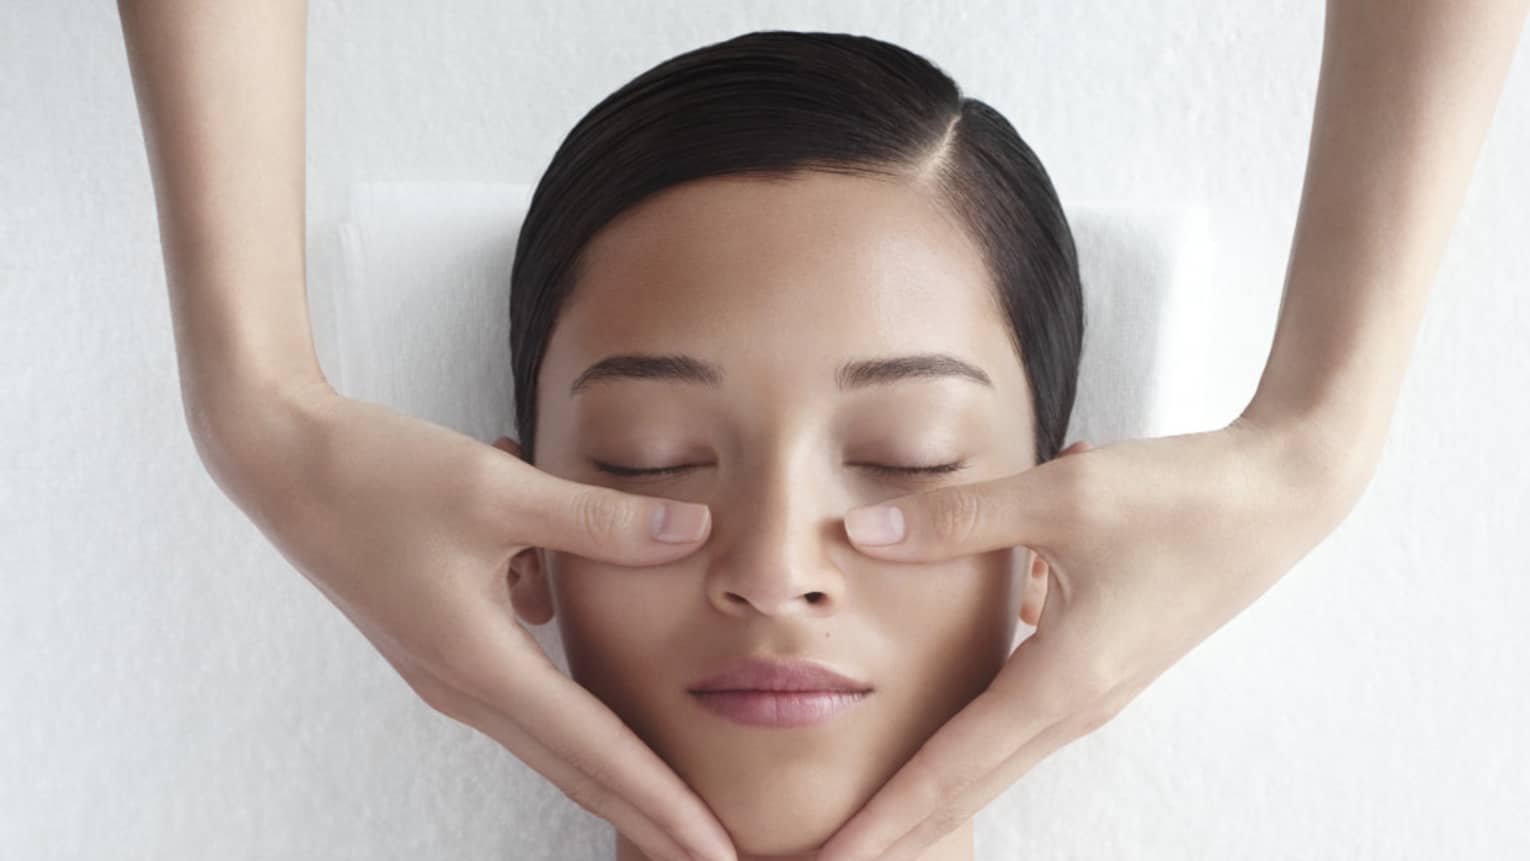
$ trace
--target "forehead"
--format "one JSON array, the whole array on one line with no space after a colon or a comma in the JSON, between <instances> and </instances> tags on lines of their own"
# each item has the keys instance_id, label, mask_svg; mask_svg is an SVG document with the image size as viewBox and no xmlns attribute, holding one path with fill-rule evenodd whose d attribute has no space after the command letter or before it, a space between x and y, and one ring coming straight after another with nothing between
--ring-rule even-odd
<instances>
[{"instance_id":1,"label":"forehead","mask_svg":"<svg viewBox=\"0 0 1530 861\"><path fill-rule=\"evenodd\" d=\"M590 364L614 352L688 353L725 366L725 389L737 386L799 398L835 389L834 369L847 360L938 351L953 354L986 370L1001 400L1024 403L1025 381L978 245L929 190L905 180L807 172L785 181L724 176L686 183L649 198L611 222L587 244L583 270L555 325L539 376L539 411L561 412L570 384Z\"/></svg>"}]
</instances>

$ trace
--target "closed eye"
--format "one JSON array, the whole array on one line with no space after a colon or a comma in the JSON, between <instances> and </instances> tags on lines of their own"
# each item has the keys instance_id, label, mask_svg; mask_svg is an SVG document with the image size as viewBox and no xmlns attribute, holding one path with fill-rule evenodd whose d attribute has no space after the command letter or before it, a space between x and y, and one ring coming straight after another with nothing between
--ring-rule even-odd
<instances>
[{"instance_id":1,"label":"closed eye","mask_svg":"<svg viewBox=\"0 0 1530 861\"><path fill-rule=\"evenodd\" d=\"M967 467L965 460L951 463L928 466L899 466L865 463L853 463L848 465L862 467L879 474L888 475L934 475L952 473ZM619 466L595 460L593 462L598 470L620 476L652 476L676 474L692 469L708 466L711 464L693 464L647 469L641 469Z\"/></svg>"},{"instance_id":2,"label":"closed eye","mask_svg":"<svg viewBox=\"0 0 1530 861\"><path fill-rule=\"evenodd\" d=\"M881 474L904 475L935 475L951 473L967 467L965 460L951 463L928 466L907 467L903 466L892 466L876 464L848 464L852 466L860 466Z\"/></svg>"}]
</instances>

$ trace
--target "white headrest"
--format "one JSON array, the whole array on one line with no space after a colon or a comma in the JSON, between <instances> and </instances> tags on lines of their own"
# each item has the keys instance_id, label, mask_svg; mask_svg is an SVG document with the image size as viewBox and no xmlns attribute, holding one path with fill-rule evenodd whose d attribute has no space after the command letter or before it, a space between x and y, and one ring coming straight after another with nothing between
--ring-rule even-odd
<instances>
[{"instance_id":1,"label":"white headrest","mask_svg":"<svg viewBox=\"0 0 1530 861\"><path fill-rule=\"evenodd\" d=\"M531 186L505 183L376 182L352 185L349 217L339 225L339 268L333 288L340 391L349 396L382 403L488 441L515 428L507 333L509 280L518 231L530 198ZM1087 317L1078 394L1067 440L1086 439L1097 445L1134 437L1166 435L1211 427L1208 381L1209 244L1204 210L1199 207L1147 207L1085 202L1064 203L1079 257Z\"/></svg>"}]
</instances>

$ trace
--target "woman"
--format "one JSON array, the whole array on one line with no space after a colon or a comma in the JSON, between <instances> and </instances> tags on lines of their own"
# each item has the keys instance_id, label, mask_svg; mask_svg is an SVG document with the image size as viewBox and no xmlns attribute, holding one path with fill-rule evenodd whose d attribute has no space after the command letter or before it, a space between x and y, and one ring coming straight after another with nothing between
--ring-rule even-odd
<instances>
[{"instance_id":1,"label":"woman","mask_svg":"<svg viewBox=\"0 0 1530 861\"><path fill-rule=\"evenodd\" d=\"M673 563L637 569L535 548L513 558L512 604L525 622L541 625L556 613L573 677L615 711L714 811L743 857L796 855L819 847L945 722L987 688L1013 648L1018 617L1037 622L1049 575L1044 559L1025 548L1007 548L941 564L887 563L858 554L836 523L848 508L920 489L1011 475L1058 456L1074 401L1083 331L1082 293L1069 225L1041 162L1004 118L918 55L873 38L831 33L753 32L666 60L609 95L575 126L548 166L523 222L510 289L518 445L495 443L550 474L581 483L707 504L714 521L705 547ZM700 681L749 656L772 659L754 671L767 674L780 658L812 659L848 678L820 681L742 675L716 684L736 693L697 692ZM921 857L935 861L972 861L970 821ZM790 683L815 691L833 683L847 690L815 695L753 692ZM618 835L618 859L643 859L638 847Z\"/></svg>"},{"instance_id":2,"label":"woman","mask_svg":"<svg viewBox=\"0 0 1530 861\"><path fill-rule=\"evenodd\" d=\"M647 493L624 479L609 487L561 478L450 430L338 395L324 378L314 353L303 285L303 97L305 2L119 1L156 193L186 414L196 448L216 481L288 558L350 618L428 704L492 736L653 858L737 858L737 849L709 806L597 697L556 670L510 613L542 618L532 549L548 551L538 563L674 568L628 573L672 590L688 576L695 610L797 630L849 609L842 575L853 564L803 525L825 509L893 495L890 504L845 511L844 528L859 554L891 562L997 565L975 555L1026 546L1047 563L1048 592L1033 634L1013 652L986 689L936 731L821 848L818 861L920 859L1049 753L1105 723L1165 669L1259 596L1343 519L1375 469L1431 282L1522 29L1526 2L1330 0L1308 166L1271 358L1247 408L1224 429L1112 444L983 481L954 473L926 490L851 479L838 445L867 442L862 423L828 432L831 395L817 387L801 405L768 386L728 394L700 418L717 462ZM878 616L865 612L854 639L813 641L814 653L858 661L872 692L822 732L903 696L868 649ZM850 195L891 194L899 187L812 176L816 184L729 189L763 205L785 207L831 187ZM740 625L761 640L711 640L709 655L808 647ZM928 197L879 198L896 228L928 223ZM742 485L759 494L760 533L738 526L740 503L712 493ZM666 457L626 466L684 465L698 452L651 444L605 455ZM744 343L719 380L759 381L762 366ZM850 263L851 255L783 263L755 276L774 286L813 263ZM831 358L816 345L788 368L806 386ZM711 556L709 509L683 500L694 493L732 513ZM726 738L718 735L668 753L700 782L713 779L687 757ZM820 832L865 785L830 787L837 810L799 829ZM891 748L928 728L871 740L877 768L897 760ZM659 714L659 700L621 702L614 686L605 693L638 720ZM645 382L659 409L675 410L680 393ZM815 500L792 483L810 479L843 496ZM596 595L579 602L571 591L557 610L600 611ZM898 588L896 566L854 580ZM856 462L929 466L856 451ZM884 612L911 592L878 592ZM786 405L787 418L742 412ZM834 222L826 239L855 237ZM665 605L644 592L638 611ZM548 350L577 346L553 334ZM689 199L705 212L718 200Z\"/></svg>"}]
</instances>

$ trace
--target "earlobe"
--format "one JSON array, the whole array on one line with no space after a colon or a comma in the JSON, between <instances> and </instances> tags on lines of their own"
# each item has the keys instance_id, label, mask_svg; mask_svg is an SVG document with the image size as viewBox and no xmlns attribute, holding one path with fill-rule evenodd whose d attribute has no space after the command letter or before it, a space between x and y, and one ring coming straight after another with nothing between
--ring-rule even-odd
<instances>
[{"instance_id":1,"label":"earlobe","mask_svg":"<svg viewBox=\"0 0 1530 861\"><path fill-rule=\"evenodd\" d=\"M543 563L541 548L534 547L523 550L511 559L507 576L512 605L517 615L528 625L539 626L548 623L554 616L554 609Z\"/></svg>"},{"instance_id":2,"label":"earlobe","mask_svg":"<svg viewBox=\"0 0 1530 861\"><path fill-rule=\"evenodd\" d=\"M1049 579L1049 565L1041 555L1033 550L1027 550L1032 556L1023 588L1024 594L1020 615L1020 620L1033 627L1037 626L1047 595Z\"/></svg>"},{"instance_id":3,"label":"earlobe","mask_svg":"<svg viewBox=\"0 0 1530 861\"><path fill-rule=\"evenodd\" d=\"M529 625L538 626L545 624L552 619L555 612L543 564L543 557L541 548L532 547L521 551L511 558L506 575L512 605L517 616ZM492 446L519 459L522 451L520 443L505 436L501 436L493 442Z\"/></svg>"},{"instance_id":4,"label":"earlobe","mask_svg":"<svg viewBox=\"0 0 1530 861\"><path fill-rule=\"evenodd\" d=\"M518 442L505 436L501 436L492 443L492 446L508 453L517 458L521 458L522 448Z\"/></svg>"},{"instance_id":5,"label":"earlobe","mask_svg":"<svg viewBox=\"0 0 1530 861\"><path fill-rule=\"evenodd\" d=\"M1037 626L1044 607L1048 591L1050 576L1050 566L1040 553L1028 548L1031 559L1024 586L1024 596L1020 614L1021 620L1032 627ZM1059 458L1086 452L1094 447L1090 442L1079 440L1068 446L1059 453Z\"/></svg>"}]
</instances>

